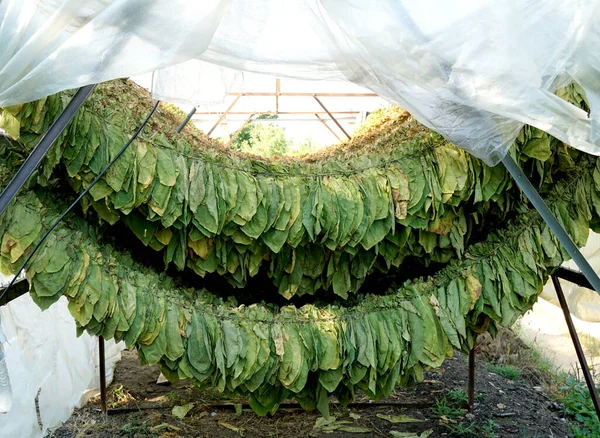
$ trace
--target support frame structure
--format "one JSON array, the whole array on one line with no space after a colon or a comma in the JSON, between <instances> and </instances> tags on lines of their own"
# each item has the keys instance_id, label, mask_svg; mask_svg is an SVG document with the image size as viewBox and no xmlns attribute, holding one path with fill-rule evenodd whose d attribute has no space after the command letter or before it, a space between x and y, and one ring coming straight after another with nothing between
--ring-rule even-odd
<instances>
[{"instance_id":1,"label":"support frame structure","mask_svg":"<svg viewBox=\"0 0 600 438\"><path fill-rule=\"evenodd\" d=\"M539 213L565 249L575 262L591 288L600 294L600 278L581 253L568 234L515 161L509 153L501 161L517 184ZM80 88L65 109L51 126L9 184L0 195L0 216L4 211L10 202L22 187L44 157L56 139L61 134L96 86L94 84ZM581 362L582 370L589 373L585 359L579 355L577 334L571 320L568 308L563 295L561 305L576 349ZM335 118L321 102L318 96L332 96L332 94L307 94L314 98L347 137L351 138ZM586 377L589 387L599 419L600 419L600 403L593 382ZM251 95L240 93L226 110L208 133L209 136L243 95ZM553 281L560 299L562 292L559 281L553 276ZM275 94L278 109L278 99L287 93L279 93L279 83ZM474 385L474 380L470 374L469 385ZM182 130L192 113L180 126ZM474 352L472 360L474 368Z\"/></svg>"}]
</instances>

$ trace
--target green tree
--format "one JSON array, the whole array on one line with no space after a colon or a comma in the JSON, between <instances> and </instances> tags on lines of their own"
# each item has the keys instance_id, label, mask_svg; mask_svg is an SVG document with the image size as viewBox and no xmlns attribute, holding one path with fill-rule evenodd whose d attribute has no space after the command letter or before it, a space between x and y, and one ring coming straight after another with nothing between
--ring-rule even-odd
<instances>
[{"instance_id":1,"label":"green tree","mask_svg":"<svg viewBox=\"0 0 600 438\"><path fill-rule=\"evenodd\" d=\"M312 138L312 135L302 140L297 142L292 146L293 150L289 153L293 155L303 155L313 153L323 148L323 146Z\"/></svg>"},{"instance_id":2,"label":"green tree","mask_svg":"<svg viewBox=\"0 0 600 438\"><path fill-rule=\"evenodd\" d=\"M266 123L247 124L241 131L231 144L230 148L245 152L266 156L277 155L283 155L287 153L291 143L286 137L285 129L273 123ZM276 119L277 115L261 115L257 119Z\"/></svg>"}]
</instances>

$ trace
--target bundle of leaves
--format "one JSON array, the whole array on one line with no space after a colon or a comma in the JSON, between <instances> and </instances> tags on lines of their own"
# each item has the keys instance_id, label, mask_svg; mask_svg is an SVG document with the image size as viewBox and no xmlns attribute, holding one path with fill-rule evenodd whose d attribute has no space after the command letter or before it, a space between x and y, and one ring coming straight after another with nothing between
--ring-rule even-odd
<instances>
[{"instance_id":1,"label":"bundle of leaves","mask_svg":"<svg viewBox=\"0 0 600 438\"><path fill-rule=\"evenodd\" d=\"M129 252L116 249L110 242L111 227L93 225L77 214L60 224L26 270L33 298L44 309L64 295L80 329L137 347L144 363L158 363L168 379L191 378L200 386L211 385L224 392L250 395L252 406L259 415L274 412L282 401L293 396L307 409L316 408L327 416L327 400L331 394L344 403L350 402L359 388L374 398L387 396L396 384L405 385L422 380L424 368L440 366L453 348L466 351L472 347L476 334L486 330L494 332L498 324L507 326L532 306L552 270L567 257L537 212L521 204L518 214L502 228L490 232L484 241L468 246L462 259L454 259L435 275L409 281L386 296L366 290L352 307L343 303L277 307L265 301L245 307L205 290L177 286L171 277L133 259ZM46 229L65 208L66 190L57 183L48 187L37 186L23 192L0 220L0 265L3 272L14 272ZM576 168L554 184L544 197L579 246L586 242L589 225L600 217L600 166L596 158L579 155ZM10 175L5 166L19 161L11 144L0 147L2 175Z\"/></svg>"},{"instance_id":2,"label":"bundle of leaves","mask_svg":"<svg viewBox=\"0 0 600 438\"><path fill-rule=\"evenodd\" d=\"M424 266L463 257L466 245L482 239L487 230L505 222L522 200L503 167L488 167L413 120L406 112L393 108L375 115L353 140L320 153L298 158L264 158L229 150L189 126L180 136L174 132L181 116L162 106L148 128L91 191L84 203L84 210L93 209L101 220L111 223L124 222L143 244L163 253L164 262L182 270L187 266L201 276L215 272L236 287L244 288L252 276L267 276L285 298L326 289L345 299L358 290L369 274L397 268L409 257ZM128 139L151 107L148 92L127 81L116 81L99 86L45 160L37 178L38 184L50 188L54 178L67 181L77 192L85 189ZM542 189L575 164L563 144L541 131L527 127L518 140L517 156ZM67 92L35 102L3 109L0 126L21 142L23 155L29 152L70 99ZM577 94L573 87L563 91L570 96Z\"/></svg>"},{"instance_id":3,"label":"bundle of leaves","mask_svg":"<svg viewBox=\"0 0 600 438\"><path fill-rule=\"evenodd\" d=\"M504 170L483 165L397 111L383 113L354 141L312 157L270 160L226 151L190 127L182 137L174 135L175 116L164 107L151 128L107 175L85 203L86 211L60 224L26 269L33 299L44 309L65 295L80 330L121 340L138 349L143 363L157 363L169 379L190 378L200 386L211 385L224 392L248 395L257 414L273 413L284 399L294 397L307 409L317 408L326 416L330 394L347 404L359 388L375 399L387 395L396 384L405 385L422 380L425 367L439 367L454 349L469 351L477 334L511 324L534 304L550 272L567 257L546 225L511 186ZM120 148L148 106L147 95L124 81L103 85L59 141L35 178L0 219L0 270L13 273L73 196L73 188L81 191ZM578 245L585 244L589 227L597 225L600 214L600 168L595 158L573 151L543 133L526 127L512 151ZM317 295L311 304L279 306L267 299L246 306L212 291L189 287L114 242L115 222L124 222L142 242L164 253L165 260L183 269L186 264L203 276L208 265L238 286L265 264L268 276L285 296L331 286L340 299L326 302ZM29 150L68 100L67 93L2 111L2 126L20 141L0 143L0 184L5 185ZM361 290L359 296L347 296L374 268L385 271L399 265L408 254L425 265L432 260L444 265L438 272L408 281L390 291ZM574 87L562 91L570 100L578 95Z\"/></svg>"}]
</instances>

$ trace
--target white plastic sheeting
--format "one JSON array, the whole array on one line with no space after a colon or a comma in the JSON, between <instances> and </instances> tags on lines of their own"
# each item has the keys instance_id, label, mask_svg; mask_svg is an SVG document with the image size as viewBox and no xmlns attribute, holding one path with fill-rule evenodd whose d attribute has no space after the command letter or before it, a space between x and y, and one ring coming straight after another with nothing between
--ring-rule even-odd
<instances>
[{"instance_id":1,"label":"white plastic sheeting","mask_svg":"<svg viewBox=\"0 0 600 438\"><path fill-rule=\"evenodd\" d=\"M204 106L211 106L218 105L223 103L229 91L233 89L235 85L242 82L242 73L235 70L196 60L192 60L184 63L165 68L153 74L151 88L153 96L158 99L181 105Z\"/></svg>"},{"instance_id":2,"label":"white plastic sheeting","mask_svg":"<svg viewBox=\"0 0 600 438\"><path fill-rule=\"evenodd\" d=\"M418 120L447 137L451 141L493 164L501 159L524 122L533 125L586 152L600 154L600 14L600 0L382 0L374 1L352 0L152 0L3 0L0 4L0 106L27 102L67 88L158 70L194 59L233 69L306 79L350 81L370 89L409 110ZM551 94L555 89L574 81L584 88L591 106L590 116ZM216 72L199 73L198 64L165 73L183 82L179 90L202 90L201 83ZM217 88L227 89L229 70L223 70L210 93L219 95ZM176 100L180 98L169 93L165 96Z\"/></svg>"},{"instance_id":3,"label":"white plastic sheeting","mask_svg":"<svg viewBox=\"0 0 600 438\"><path fill-rule=\"evenodd\" d=\"M76 337L75 323L67 308L67 299L63 297L43 313L34 302L28 293L0 308L0 318L1 328L7 339L4 347L13 395L12 407L9 412L0 416L0 437L42 437L50 430L68 419L74 408L83 406L99 387L98 360L98 339L84 333L80 338ZM115 344L112 340L105 343L107 379L108 383L112 380L114 368L124 348L123 344ZM39 420L36 405L36 397L38 398Z\"/></svg>"},{"instance_id":4,"label":"white plastic sheeting","mask_svg":"<svg viewBox=\"0 0 600 438\"><path fill-rule=\"evenodd\" d=\"M560 280L563 290L570 312L579 319L586 322L595 323L600 323L600 296L594 291L564 280ZM600 234L590 232L587 244L581 250L581 252L596 272L600 272ZM556 306L560 306L552 281L550 280L544 287L541 298ZM576 264L571 259L562 265L566 267L578 271Z\"/></svg>"}]
</instances>

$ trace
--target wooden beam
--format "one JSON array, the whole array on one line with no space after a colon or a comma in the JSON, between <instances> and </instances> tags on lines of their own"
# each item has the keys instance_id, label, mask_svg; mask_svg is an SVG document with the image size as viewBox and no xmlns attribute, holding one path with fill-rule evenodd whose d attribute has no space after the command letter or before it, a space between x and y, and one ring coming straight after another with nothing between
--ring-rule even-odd
<instances>
[{"instance_id":1,"label":"wooden beam","mask_svg":"<svg viewBox=\"0 0 600 438\"><path fill-rule=\"evenodd\" d=\"M302 111L280 112L276 113L273 111L256 112L248 111L229 111L228 114L233 115L266 114L292 115L312 115L314 114L327 115L328 113L324 111ZM355 115L361 113L358 111L331 111L330 114L347 115ZM220 112L201 111L197 111L194 115L220 115Z\"/></svg>"},{"instance_id":2,"label":"wooden beam","mask_svg":"<svg viewBox=\"0 0 600 438\"><path fill-rule=\"evenodd\" d=\"M278 95L281 97L312 97L316 95L318 97L378 97L378 95L374 93L321 93L299 92L289 92L285 93L269 92L230 92L229 96L242 96L263 97L274 97Z\"/></svg>"},{"instance_id":3,"label":"wooden beam","mask_svg":"<svg viewBox=\"0 0 600 438\"><path fill-rule=\"evenodd\" d=\"M209 137L211 134L222 121L226 116L229 112L243 95L244 94L239 94L236 98L220 117L207 134Z\"/></svg>"},{"instance_id":4,"label":"wooden beam","mask_svg":"<svg viewBox=\"0 0 600 438\"><path fill-rule=\"evenodd\" d=\"M276 115L279 111L279 105L280 87L280 80L278 77L276 80L276 97L275 95L276 103Z\"/></svg>"},{"instance_id":5,"label":"wooden beam","mask_svg":"<svg viewBox=\"0 0 600 438\"><path fill-rule=\"evenodd\" d=\"M317 95L313 95L314 98L317 102L329 116L343 133L345 134L348 139L351 139L351 137L344 129L341 125L333 115L324 105L319 99Z\"/></svg>"},{"instance_id":6,"label":"wooden beam","mask_svg":"<svg viewBox=\"0 0 600 438\"><path fill-rule=\"evenodd\" d=\"M334 130L327 124L325 120L320 117L317 113L314 114L321 123L336 137L338 141L341 141L340 137L336 134Z\"/></svg>"},{"instance_id":7,"label":"wooden beam","mask_svg":"<svg viewBox=\"0 0 600 438\"><path fill-rule=\"evenodd\" d=\"M230 146L235 140L239 135L243 129L252 119L254 115L255 114L251 114L245 121L241 127L236 131L230 139L225 146L225 148L229 148Z\"/></svg>"}]
</instances>

